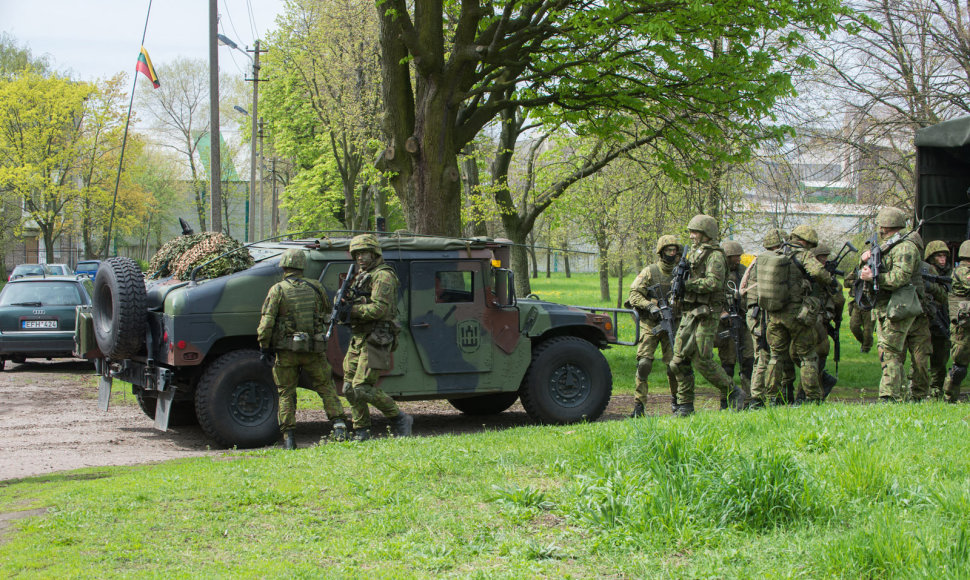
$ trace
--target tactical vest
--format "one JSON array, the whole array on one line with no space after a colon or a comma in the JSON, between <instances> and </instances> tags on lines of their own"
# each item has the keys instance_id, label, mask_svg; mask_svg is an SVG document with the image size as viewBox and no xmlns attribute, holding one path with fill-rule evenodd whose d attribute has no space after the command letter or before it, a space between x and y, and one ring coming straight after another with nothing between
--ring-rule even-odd
<instances>
[{"instance_id":1,"label":"tactical vest","mask_svg":"<svg viewBox=\"0 0 970 580\"><path fill-rule=\"evenodd\" d=\"M312 282L296 276L288 276L279 285L283 297L280 304L273 335L273 341L276 348L298 352L322 351L321 347L323 343L322 336L326 329L326 315L323 291L312 286Z\"/></svg>"},{"instance_id":2,"label":"tactical vest","mask_svg":"<svg viewBox=\"0 0 970 580\"><path fill-rule=\"evenodd\" d=\"M693 305L702 304L710 306L713 310L723 305L725 300L725 294L727 269L725 266L725 280L721 280L721 287L709 293L699 293L688 291L684 293L685 312L691 309ZM690 276L692 280L700 279L706 276L707 268L707 263L713 253L718 252L724 255L723 249L713 244L705 244L700 250L697 258L691 261Z\"/></svg>"},{"instance_id":3,"label":"tactical vest","mask_svg":"<svg viewBox=\"0 0 970 580\"><path fill-rule=\"evenodd\" d=\"M767 312L777 312L784 309L790 304L801 302L805 292L804 277L800 267L795 263L795 258L789 247L785 246L781 249L760 254L757 258L758 305Z\"/></svg>"},{"instance_id":4,"label":"tactical vest","mask_svg":"<svg viewBox=\"0 0 970 580\"><path fill-rule=\"evenodd\" d=\"M382 262L371 270L363 272L356 276L350 288L355 304L368 304L372 303L371 297L375 273L387 271L396 278L396 274L393 268L389 264ZM397 296L392 296L389 311L381 321L352 321L351 325L353 333L370 333L377 328L388 329L395 327L392 331L396 334L400 331L396 328L397 308Z\"/></svg>"}]
</instances>

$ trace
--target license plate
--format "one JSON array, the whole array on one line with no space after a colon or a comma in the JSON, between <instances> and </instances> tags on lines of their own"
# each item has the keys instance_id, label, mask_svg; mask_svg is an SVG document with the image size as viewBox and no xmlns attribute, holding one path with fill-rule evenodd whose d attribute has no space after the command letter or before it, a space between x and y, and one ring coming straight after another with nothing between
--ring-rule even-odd
<instances>
[{"instance_id":1,"label":"license plate","mask_svg":"<svg viewBox=\"0 0 970 580\"><path fill-rule=\"evenodd\" d=\"M56 320L22 320L22 329L57 329L58 325Z\"/></svg>"}]
</instances>

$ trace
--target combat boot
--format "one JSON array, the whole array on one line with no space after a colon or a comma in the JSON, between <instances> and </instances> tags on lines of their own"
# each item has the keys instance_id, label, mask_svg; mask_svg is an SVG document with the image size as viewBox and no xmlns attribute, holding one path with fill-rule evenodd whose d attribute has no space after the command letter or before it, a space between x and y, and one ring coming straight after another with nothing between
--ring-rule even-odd
<instances>
[{"instance_id":1,"label":"combat boot","mask_svg":"<svg viewBox=\"0 0 970 580\"><path fill-rule=\"evenodd\" d=\"M413 417L406 413L402 412L391 421L392 429L392 434L397 437L411 437L413 421Z\"/></svg>"},{"instance_id":2,"label":"combat boot","mask_svg":"<svg viewBox=\"0 0 970 580\"><path fill-rule=\"evenodd\" d=\"M750 410L756 410L765 408L765 400L762 398L753 398L747 407Z\"/></svg>"},{"instance_id":3,"label":"combat boot","mask_svg":"<svg viewBox=\"0 0 970 580\"><path fill-rule=\"evenodd\" d=\"M826 371L823 371L821 376L822 396L822 400L826 399L833 389L837 382L837 378Z\"/></svg>"},{"instance_id":4,"label":"combat boot","mask_svg":"<svg viewBox=\"0 0 970 580\"><path fill-rule=\"evenodd\" d=\"M639 401L635 401L633 410L631 414L631 418L636 418L644 416L645 413L643 403Z\"/></svg>"},{"instance_id":5,"label":"combat boot","mask_svg":"<svg viewBox=\"0 0 970 580\"><path fill-rule=\"evenodd\" d=\"M347 427L345 421L342 419L338 419L333 422L332 436L335 441L341 442L346 441L347 435Z\"/></svg>"},{"instance_id":6,"label":"combat boot","mask_svg":"<svg viewBox=\"0 0 970 580\"><path fill-rule=\"evenodd\" d=\"M295 450L297 447L295 440L295 435L293 430L288 430L283 432L283 448L286 450Z\"/></svg>"},{"instance_id":7,"label":"combat boot","mask_svg":"<svg viewBox=\"0 0 970 580\"><path fill-rule=\"evenodd\" d=\"M693 403L687 403L683 404L678 404L673 414L678 417L686 417L693 414L695 412Z\"/></svg>"},{"instance_id":8,"label":"combat boot","mask_svg":"<svg viewBox=\"0 0 970 580\"><path fill-rule=\"evenodd\" d=\"M354 430L354 441L362 442L369 440L371 436L369 428L359 428Z\"/></svg>"},{"instance_id":9,"label":"combat boot","mask_svg":"<svg viewBox=\"0 0 970 580\"><path fill-rule=\"evenodd\" d=\"M728 395L726 402L730 403L731 408L737 411L743 410L746 396L742 389L735 385L733 385L733 390Z\"/></svg>"}]
</instances>

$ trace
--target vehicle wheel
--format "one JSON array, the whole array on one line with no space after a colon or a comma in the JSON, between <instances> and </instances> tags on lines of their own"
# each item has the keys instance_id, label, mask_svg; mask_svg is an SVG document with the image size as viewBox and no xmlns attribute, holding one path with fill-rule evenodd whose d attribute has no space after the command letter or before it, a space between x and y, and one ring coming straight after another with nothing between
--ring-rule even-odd
<instances>
[{"instance_id":1,"label":"vehicle wheel","mask_svg":"<svg viewBox=\"0 0 970 580\"><path fill-rule=\"evenodd\" d=\"M533 352L532 361L520 388L520 397L524 408L531 418L540 424L566 424L581 421L593 421L600 417L609 403L612 387L612 376L610 368L603 354L592 344L578 337L565 336L552 338L541 343Z\"/></svg>"},{"instance_id":2,"label":"vehicle wheel","mask_svg":"<svg viewBox=\"0 0 970 580\"><path fill-rule=\"evenodd\" d=\"M256 350L239 350L222 355L206 368L199 381L195 396L195 407L199 422L204 432L219 444L228 447L248 448L264 446L274 443L279 437L277 390L272 377L271 368L260 361L260 353Z\"/></svg>"},{"instance_id":3,"label":"vehicle wheel","mask_svg":"<svg viewBox=\"0 0 970 580\"><path fill-rule=\"evenodd\" d=\"M175 427L184 426L189 426L198 424L195 407L193 401L173 401L169 416L169 426ZM157 401L157 397L149 394L142 390L137 393L136 397L140 408L149 418L154 419L156 410Z\"/></svg>"},{"instance_id":4,"label":"vehicle wheel","mask_svg":"<svg viewBox=\"0 0 970 580\"><path fill-rule=\"evenodd\" d=\"M129 258L116 257L106 260L99 269L94 281L93 310L93 323L97 345L105 356L112 359L122 359L138 352L145 340L146 314L146 290L143 274L135 262Z\"/></svg>"},{"instance_id":5,"label":"vehicle wheel","mask_svg":"<svg viewBox=\"0 0 970 580\"><path fill-rule=\"evenodd\" d=\"M448 399L449 403L456 409L465 414L475 416L497 414L503 412L513 405L518 398L518 392L512 392L483 395L457 399Z\"/></svg>"}]
</instances>

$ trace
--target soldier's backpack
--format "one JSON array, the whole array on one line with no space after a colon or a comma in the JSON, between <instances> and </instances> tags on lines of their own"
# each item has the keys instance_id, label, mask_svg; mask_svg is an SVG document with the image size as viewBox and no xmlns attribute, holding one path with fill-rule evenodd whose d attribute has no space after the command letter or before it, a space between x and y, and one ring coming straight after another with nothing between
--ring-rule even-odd
<instances>
[{"instance_id":1,"label":"soldier's backpack","mask_svg":"<svg viewBox=\"0 0 970 580\"><path fill-rule=\"evenodd\" d=\"M801 276L793 257L787 253L770 251L760 254L757 258L758 305L764 310L770 313L782 310L790 303L799 301L802 295Z\"/></svg>"}]
</instances>

